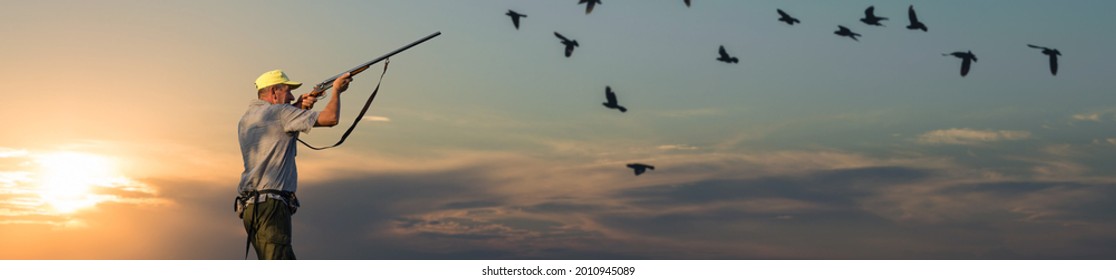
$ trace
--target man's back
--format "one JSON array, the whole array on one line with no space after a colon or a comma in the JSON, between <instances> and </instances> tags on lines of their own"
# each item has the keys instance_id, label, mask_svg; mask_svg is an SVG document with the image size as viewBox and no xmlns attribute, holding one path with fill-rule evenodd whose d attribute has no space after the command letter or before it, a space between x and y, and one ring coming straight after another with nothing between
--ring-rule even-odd
<instances>
[{"instance_id":1,"label":"man's back","mask_svg":"<svg viewBox=\"0 0 1116 280\"><path fill-rule=\"evenodd\" d=\"M308 132L314 125L318 116L317 112L299 109L285 104L274 105L261 100L255 100L250 104L248 109L238 124L238 137L244 163L244 168L238 190L242 194L255 190L279 190L295 192L297 188L297 171L294 159L296 155L296 140L299 132Z\"/></svg>"}]
</instances>

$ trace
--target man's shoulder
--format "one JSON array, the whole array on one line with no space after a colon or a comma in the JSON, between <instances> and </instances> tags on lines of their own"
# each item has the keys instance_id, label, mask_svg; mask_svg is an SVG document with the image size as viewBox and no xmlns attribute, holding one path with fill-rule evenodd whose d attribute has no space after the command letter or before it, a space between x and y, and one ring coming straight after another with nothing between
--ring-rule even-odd
<instances>
[{"instance_id":1,"label":"man's shoulder","mask_svg":"<svg viewBox=\"0 0 1116 280\"><path fill-rule=\"evenodd\" d=\"M255 109L264 109L273 107L277 107L278 104L272 104L268 102L263 100L256 99L249 102L248 106L250 110Z\"/></svg>"},{"instance_id":2,"label":"man's shoulder","mask_svg":"<svg viewBox=\"0 0 1116 280\"><path fill-rule=\"evenodd\" d=\"M254 100L249 103L246 111L246 115L251 114L260 114L271 115L266 112L293 112L301 109L291 106L287 104L272 104L266 101L260 100Z\"/></svg>"},{"instance_id":3,"label":"man's shoulder","mask_svg":"<svg viewBox=\"0 0 1116 280\"><path fill-rule=\"evenodd\" d=\"M249 102L248 103L247 110L246 108L245 115L253 114L251 113L262 111L267 109L271 104L265 101L256 99L258 100L253 100Z\"/></svg>"}]
</instances>

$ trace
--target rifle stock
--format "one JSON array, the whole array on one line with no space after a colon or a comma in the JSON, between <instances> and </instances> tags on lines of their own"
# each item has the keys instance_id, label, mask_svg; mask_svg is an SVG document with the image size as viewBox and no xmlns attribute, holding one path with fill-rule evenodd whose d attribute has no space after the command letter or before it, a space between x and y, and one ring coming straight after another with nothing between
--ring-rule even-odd
<instances>
[{"instance_id":1,"label":"rifle stock","mask_svg":"<svg viewBox=\"0 0 1116 280\"><path fill-rule=\"evenodd\" d=\"M334 79L335 80L346 73L350 73L350 78L366 70L371 66L390 57L435 37L440 35L442 32L436 32L409 44L372 60L368 62L364 63L346 71L333 76L317 84L309 94L310 96L319 97L328 89L332 88ZM304 109L310 109L307 107L299 105Z\"/></svg>"}]
</instances>

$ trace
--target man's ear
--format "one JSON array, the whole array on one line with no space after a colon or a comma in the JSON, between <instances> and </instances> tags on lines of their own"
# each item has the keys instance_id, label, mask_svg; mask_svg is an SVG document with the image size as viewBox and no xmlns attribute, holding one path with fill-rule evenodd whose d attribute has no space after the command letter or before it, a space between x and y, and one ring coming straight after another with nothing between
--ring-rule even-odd
<instances>
[{"instance_id":1,"label":"man's ear","mask_svg":"<svg viewBox=\"0 0 1116 280\"><path fill-rule=\"evenodd\" d=\"M264 100L269 101L273 100L274 98L273 99L274 88L270 87L263 89L261 95L260 93L260 98Z\"/></svg>"}]
</instances>

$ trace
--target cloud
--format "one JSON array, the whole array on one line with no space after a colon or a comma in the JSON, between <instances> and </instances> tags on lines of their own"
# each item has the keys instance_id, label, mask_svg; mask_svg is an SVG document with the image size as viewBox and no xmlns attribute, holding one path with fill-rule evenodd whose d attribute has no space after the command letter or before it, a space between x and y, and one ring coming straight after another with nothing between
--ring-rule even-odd
<instances>
[{"instance_id":1,"label":"cloud","mask_svg":"<svg viewBox=\"0 0 1116 280\"><path fill-rule=\"evenodd\" d=\"M1116 119L1116 108L1103 108L1087 112L1079 113L1071 115L1072 121L1104 122Z\"/></svg>"},{"instance_id":2,"label":"cloud","mask_svg":"<svg viewBox=\"0 0 1116 280\"><path fill-rule=\"evenodd\" d=\"M316 244L306 258L430 258L591 259L614 258L643 259L726 259L759 258L883 259L924 257L942 259L993 258L1095 258L1112 254L1077 242L1105 243L1116 228L1104 218L1114 197L1103 182L1013 180L1004 176L986 176L985 172L965 172L965 168L928 159L881 159L839 152L782 151L756 154L676 155L666 171L634 180L624 171L615 179L600 172L609 166L592 164L575 168L535 164L525 159L500 163L493 157L473 157L477 162L443 170L420 171L410 174L382 174L319 182L305 196L317 201L334 201L297 218L321 233L300 235ZM1060 233L1058 240L1043 236ZM357 197L368 199L339 203ZM553 176L535 177L536 172ZM1004 243L1016 239L1029 242Z\"/></svg>"},{"instance_id":3,"label":"cloud","mask_svg":"<svg viewBox=\"0 0 1116 280\"><path fill-rule=\"evenodd\" d=\"M1081 121L1087 121L1100 122L1101 120L1100 118L1101 114L1099 113L1091 113L1089 114L1076 114L1072 116L1073 119Z\"/></svg>"},{"instance_id":4,"label":"cloud","mask_svg":"<svg viewBox=\"0 0 1116 280\"><path fill-rule=\"evenodd\" d=\"M1116 138L1110 138L1098 139L1094 138L1091 143L1094 145L1116 145Z\"/></svg>"},{"instance_id":5,"label":"cloud","mask_svg":"<svg viewBox=\"0 0 1116 280\"><path fill-rule=\"evenodd\" d=\"M984 143L1003 141L1022 140L1027 139L1031 137L1031 133L1027 131L1017 131L1001 130L997 131L989 130L977 130L964 128L958 129L953 127L952 129L938 130L927 132L919 136L918 142L925 144L942 144L965 145L972 145Z\"/></svg>"},{"instance_id":6,"label":"cloud","mask_svg":"<svg viewBox=\"0 0 1116 280\"><path fill-rule=\"evenodd\" d=\"M1052 230L1066 227L1089 226L1112 229L1113 225L1108 220L1116 218L1116 206L1109 204L1116 194L1116 182L1106 180L1096 181L1044 180L1002 180L998 181L979 181L947 183L931 189L923 189L918 196L892 197L899 205L898 213L903 213L900 219L913 222L938 225L950 224L972 228L978 227L988 229L999 227L1030 227L1026 223L1042 224Z\"/></svg>"},{"instance_id":7,"label":"cloud","mask_svg":"<svg viewBox=\"0 0 1116 280\"><path fill-rule=\"evenodd\" d=\"M1044 153L1056 156L1067 157L1080 154L1078 149L1069 144L1054 144L1052 145L1048 145L1040 149Z\"/></svg>"},{"instance_id":8,"label":"cloud","mask_svg":"<svg viewBox=\"0 0 1116 280\"><path fill-rule=\"evenodd\" d=\"M1079 176L1089 171L1088 167L1078 163L1066 161L1045 161L1032 168L1032 172L1034 172L1036 176L1047 178L1071 178Z\"/></svg>"},{"instance_id":9,"label":"cloud","mask_svg":"<svg viewBox=\"0 0 1116 280\"><path fill-rule=\"evenodd\" d=\"M657 149L662 150L696 150L700 148L684 144L669 144L667 145L661 145L657 147Z\"/></svg>"},{"instance_id":10,"label":"cloud","mask_svg":"<svg viewBox=\"0 0 1116 280\"><path fill-rule=\"evenodd\" d=\"M11 181L7 181L0 185L0 223L43 224L59 226L65 226L85 222L69 211L60 212L55 209L67 209L73 204L81 204L89 206L77 208L76 211L93 211L107 204L152 205L159 205L172 203L160 195L150 186L140 182L125 180L104 183L90 186L88 193L76 194L69 194L45 193L36 178L29 178Z\"/></svg>"},{"instance_id":11,"label":"cloud","mask_svg":"<svg viewBox=\"0 0 1116 280\"><path fill-rule=\"evenodd\" d=\"M390 122L391 120L390 118L382 116L366 116L361 119L367 121L382 122Z\"/></svg>"},{"instance_id":12,"label":"cloud","mask_svg":"<svg viewBox=\"0 0 1116 280\"><path fill-rule=\"evenodd\" d=\"M913 181L930 175L924 170L896 167L869 167L861 168L815 171L803 174L765 176L760 178L704 181L683 185L654 186L625 191L621 195L647 207L662 207L680 204L701 204L722 201L730 201L761 198L772 199L791 198L823 205L848 204L858 196L870 193L872 188L891 185L895 183Z\"/></svg>"},{"instance_id":13,"label":"cloud","mask_svg":"<svg viewBox=\"0 0 1116 280\"><path fill-rule=\"evenodd\" d=\"M297 223L315 230L300 234L304 240L314 240L315 245L300 252L306 258L378 259L383 258L515 258L538 259L566 258L581 259L619 258L689 258L742 256L739 252L766 252L776 257L791 251L778 252L769 245L744 242L732 246L641 232L630 232L611 223L609 217L642 224L642 218L657 212L629 216L648 211L644 203L636 203L625 189L640 189L622 165L594 164L570 167L525 157L459 156L450 157L466 160L460 164L446 165L442 168L414 170L407 172L377 172L346 179L316 180L304 186L303 208L296 217ZM705 205L726 207L724 219L733 217L732 211L757 211L767 221L786 221L782 213L797 213L820 209L826 206L808 199L775 196L742 201L718 200L699 205L677 204L670 206L670 210L697 216L707 215ZM795 167L799 171L822 167L871 164L869 160L834 152L782 152L760 155L714 157L713 161L732 160L726 163L708 163L710 167L740 169L751 165L740 165L742 159L757 165L777 163ZM670 186L674 180L689 181L689 174L678 178L652 179ZM815 180L838 180L842 176L822 172ZM698 232L715 232L717 228L697 227ZM762 257L761 253L748 253L743 256Z\"/></svg>"},{"instance_id":14,"label":"cloud","mask_svg":"<svg viewBox=\"0 0 1116 280\"><path fill-rule=\"evenodd\" d=\"M29 153L27 150L10 148L4 147L0 147L0 158L14 158L25 157L29 155Z\"/></svg>"}]
</instances>

